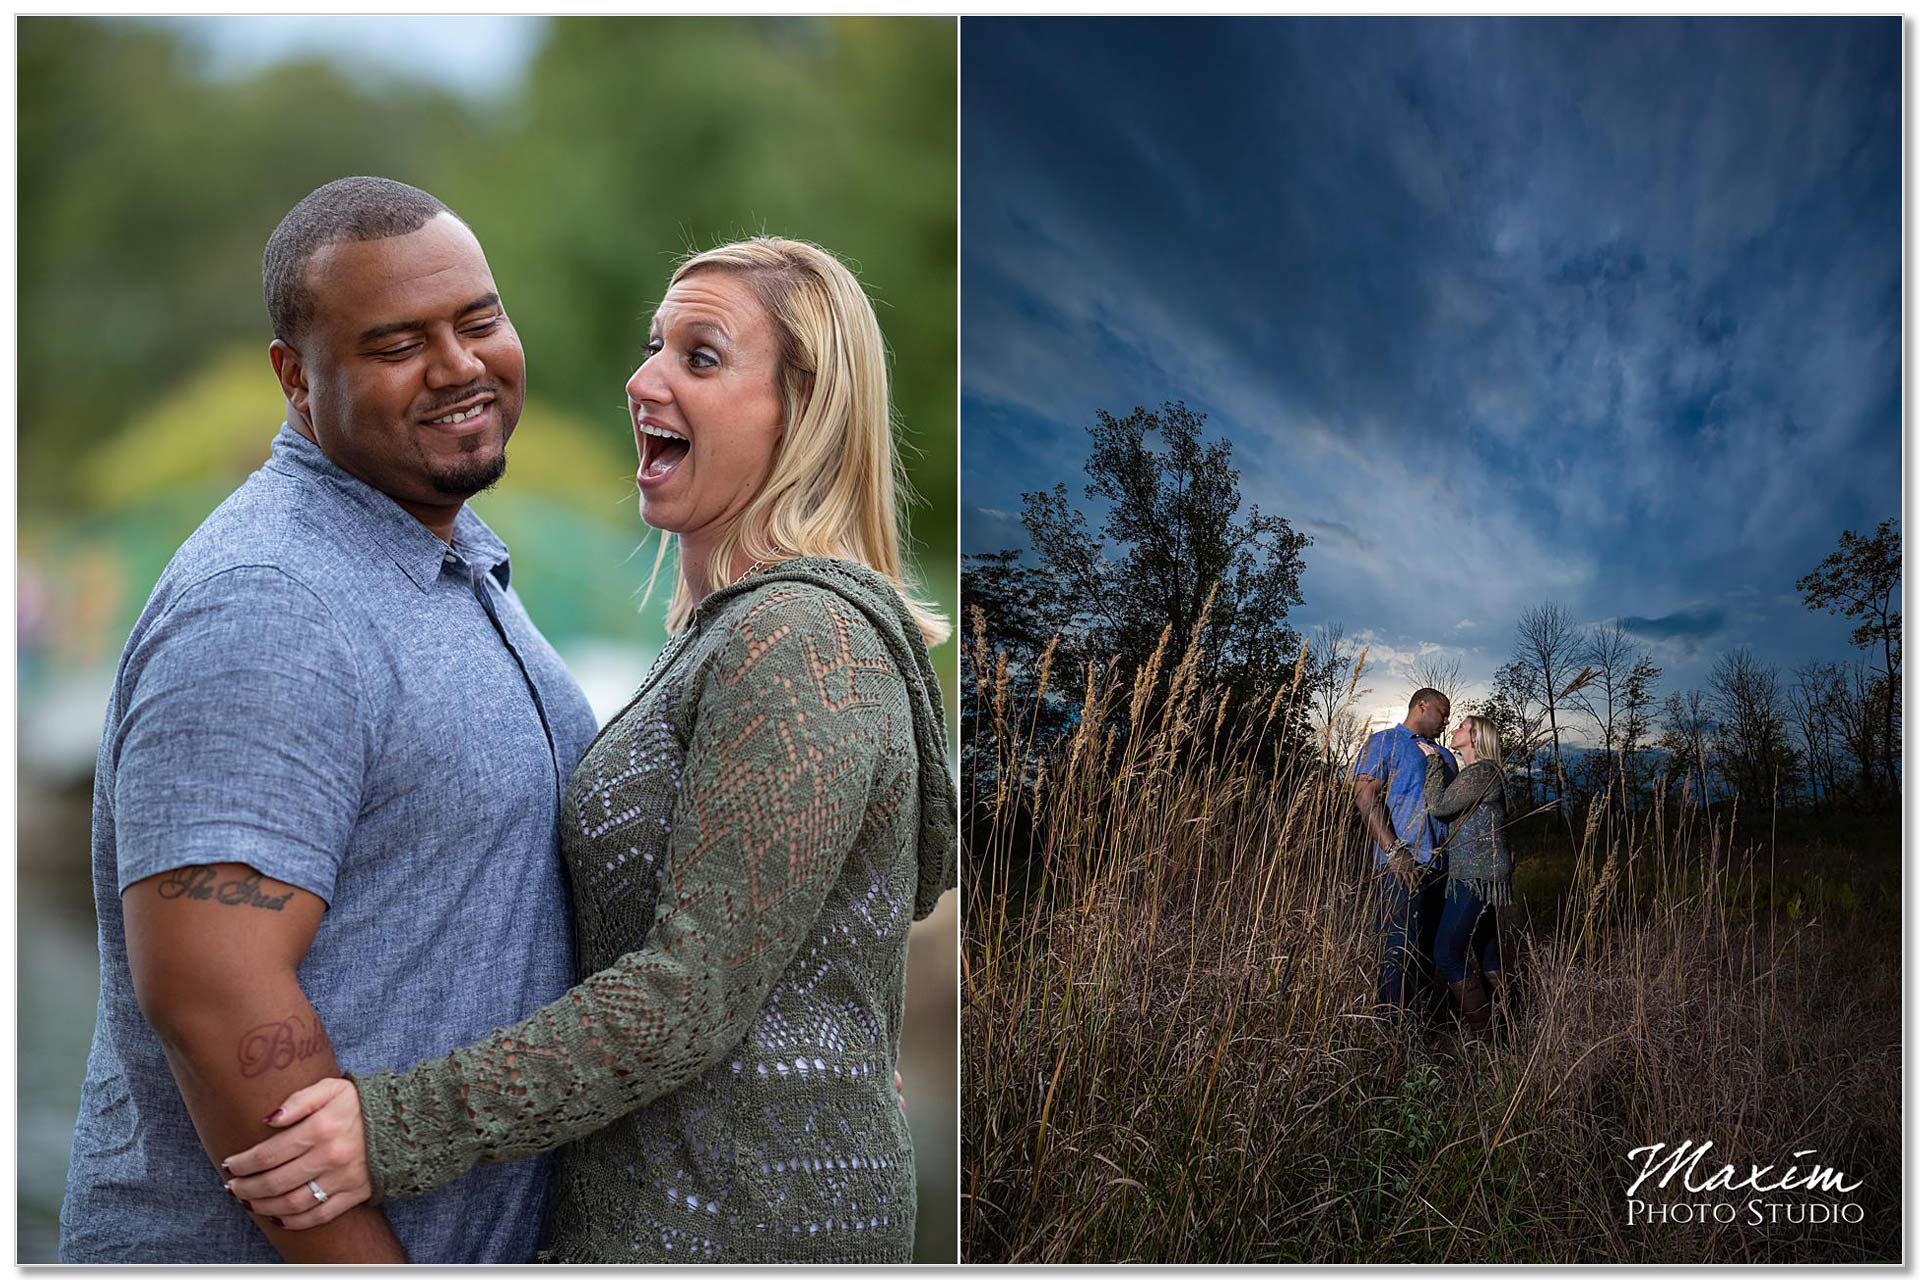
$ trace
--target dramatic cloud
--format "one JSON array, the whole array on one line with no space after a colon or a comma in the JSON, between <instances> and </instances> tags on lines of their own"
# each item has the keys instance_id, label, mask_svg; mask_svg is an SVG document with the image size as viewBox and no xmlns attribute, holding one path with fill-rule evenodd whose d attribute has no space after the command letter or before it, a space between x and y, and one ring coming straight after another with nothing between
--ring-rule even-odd
<instances>
[{"instance_id":1,"label":"dramatic cloud","mask_svg":"<svg viewBox=\"0 0 1920 1280\"><path fill-rule=\"evenodd\" d=\"M1582 623L1617 618L1652 645L1674 684L1697 682L1721 646L1743 642L1782 664L1845 647L1845 624L1802 610L1791 587L1849 528L1866 529L1900 508L1900 26L1890 18L1834 21L969 20L964 45L964 547L1021 546L1020 494L1064 480L1077 496L1093 413L1184 399L1233 443L1246 497L1314 536L1297 624L1338 620L1400 654L1452 643L1469 681L1489 681L1523 608L1554 598Z\"/></svg>"},{"instance_id":2,"label":"dramatic cloud","mask_svg":"<svg viewBox=\"0 0 1920 1280\"><path fill-rule=\"evenodd\" d=\"M1638 635L1657 640L1672 640L1699 641L1721 634L1726 628L1726 610L1719 608L1677 611L1658 618L1627 616L1618 620L1623 628Z\"/></svg>"}]
</instances>

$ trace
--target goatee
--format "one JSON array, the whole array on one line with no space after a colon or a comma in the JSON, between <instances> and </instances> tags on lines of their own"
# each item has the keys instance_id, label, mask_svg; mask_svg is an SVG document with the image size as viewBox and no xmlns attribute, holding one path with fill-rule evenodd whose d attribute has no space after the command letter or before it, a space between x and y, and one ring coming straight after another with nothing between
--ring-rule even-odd
<instances>
[{"instance_id":1,"label":"goatee","mask_svg":"<svg viewBox=\"0 0 1920 1280\"><path fill-rule=\"evenodd\" d=\"M453 497L468 498L492 488L505 474L508 462L502 450L489 458L479 458L458 463L448 470L436 472L430 482L437 493Z\"/></svg>"}]
</instances>

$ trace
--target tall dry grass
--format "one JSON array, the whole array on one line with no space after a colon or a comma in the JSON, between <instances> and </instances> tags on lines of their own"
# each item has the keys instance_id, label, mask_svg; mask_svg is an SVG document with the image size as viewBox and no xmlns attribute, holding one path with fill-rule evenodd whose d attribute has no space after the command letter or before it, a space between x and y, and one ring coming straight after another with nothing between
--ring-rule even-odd
<instances>
[{"instance_id":1,"label":"tall dry grass","mask_svg":"<svg viewBox=\"0 0 1920 1280\"><path fill-rule=\"evenodd\" d=\"M1583 822L1542 821L1538 838L1561 844L1533 864L1558 869L1509 911L1515 1010L1496 1048L1396 1031L1371 1012L1377 962L1370 861L1346 781L1325 771L1313 750L1289 751L1276 775L1268 745L1291 716L1298 680L1228 725L1219 693L1195 686L1199 635L1173 655L1170 636L1127 688L1097 667L1078 673L1078 724L1064 740L1035 741L1035 708L1009 696L1007 674L977 625L971 638L982 784L964 834L969 859L963 954L963 1253L969 1261L1848 1261L1899 1257L1900 1057L1898 891L1861 892L1802 871L1782 898L1763 831L1748 840L1732 819L1669 806ZM1627 1226L1624 1205L1634 1146L1712 1139L1717 1164L1769 1163L1808 1148L1861 1180L1862 1225L1725 1225Z\"/></svg>"}]
</instances>

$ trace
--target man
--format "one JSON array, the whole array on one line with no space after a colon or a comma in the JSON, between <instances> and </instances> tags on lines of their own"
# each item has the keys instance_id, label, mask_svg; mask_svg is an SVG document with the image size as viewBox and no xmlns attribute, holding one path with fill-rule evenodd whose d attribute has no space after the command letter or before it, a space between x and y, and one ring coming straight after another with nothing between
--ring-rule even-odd
<instances>
[{"instance_id":1,"label":"man","mask_svg":"<svg viewBox=\"0 0 1920 1280\"><path fill-rule=\"evenodd\" d=\"M512 1023L563 993L572 980L570 923L557 846L559 799L596 725L584 698L510 589L507 550L464 501L498 480L524 399L524 355L474 235L432 195L382 178L347 178L313 191L274 230L263 261L273 364L287 411L268 461L185 542L158 582L121 657L97 763L92 846L102 987L62 1219L62 1262L505 1261L529 1259L537 1245L549 1176L545 1159L484 1166L430 1197L353 1208L322 1228L290 1232L232 1200L216 1161L269 1135L264 1119L291 1091L331 1074L409 1065Z\"/></svg>"},{"instance_id":2,"label":"man","mask_svg":"<svg viewBox=\"0 0 1920 1280\"><path fill-rule=\"evenodd\" d=\"M1458 769L1449 750L1435 741L1446 727L1451 706L1445 695L1430 687L1413 693L1404 722L1371 735L1354 767L1356 801L1373 845L1382 944L1378 1002L1397 1021L1423 993L1431 963L1432 940L1444 905L1444 856L1436 854L1446 834L1446 825L1428 814L1425 802L1426 758L1419 744L1435 747L1449 783Z\"/></svg>"}]
</instances>

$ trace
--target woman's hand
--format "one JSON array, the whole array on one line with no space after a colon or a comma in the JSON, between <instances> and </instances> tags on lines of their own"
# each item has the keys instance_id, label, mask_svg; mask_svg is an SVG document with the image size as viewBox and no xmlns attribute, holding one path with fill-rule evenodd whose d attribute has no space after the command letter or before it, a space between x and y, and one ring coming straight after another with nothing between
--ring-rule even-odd
<instances>
[{"instance_id":1,"label":"woman's hand","mask_svg":"<svg viewBox=\"0 0 1920 1280\"><path fill-rule=\"evenodd\" d=\"M1428 757L1432 757L1438 754L1437 748L1432 744L1423 740L1416 739L1416 745L1421 752Z\"/></svg>"},{"instance_id":2,"label":"woman's hand","mask_svg":"<svg viewBox=\"0 0 1920 1280\"><path fill-rule=\"evenodd\" d=\"M351 1081L330 1077L293 1093L266 1121L284 1131L222 1162L227 1190L251 1212L292 1230L319 1226L371 1198L371 1184L358 1091ZM316 1184L327 1197L320 1202L308 1185Z\"/></svg>"}]
</instances>

